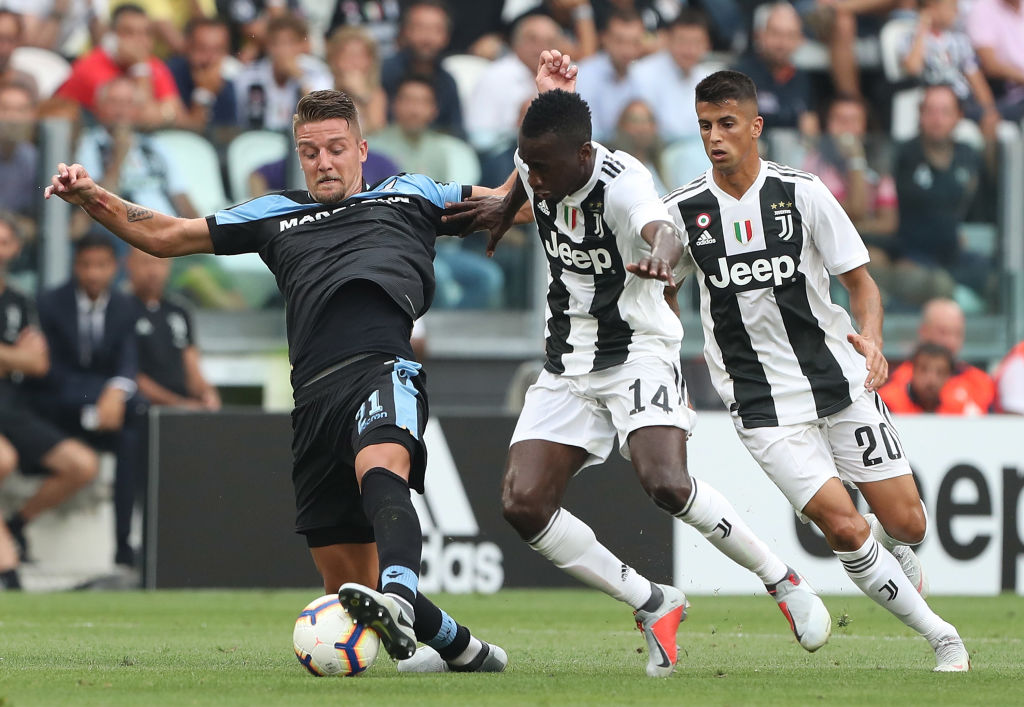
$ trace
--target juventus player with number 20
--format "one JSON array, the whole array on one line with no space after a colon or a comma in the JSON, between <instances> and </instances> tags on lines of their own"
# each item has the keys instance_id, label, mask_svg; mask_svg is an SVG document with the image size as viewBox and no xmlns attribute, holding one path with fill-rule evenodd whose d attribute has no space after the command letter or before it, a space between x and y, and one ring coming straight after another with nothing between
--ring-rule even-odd
<instances>
[{"instance_id":1,"label":"juventus player with number 20","mask_svg":"<svg viewBox=\"0 0 1024 707\"><path fill-rule=\"evenodd\" d=\"M568 482L580 469L606 460L617 435L620 454L631 460L642 486L657 506L696 528L720 551L758 576L780 605L801 645L812 652L826 643L832 627L827 610L807 582L770 551L716 489L687 475L685 442L695 420L679 370L680 322L663 295L682 250L680 235L658 195L649 172L633 157L592 142L589 107L576 93L547 89L555 85L572 85L575 69L564 56L566 71L552 71L562 57L556 52L543 52L537 78L540 95L531 104L522 122L515 159L518 175L505 199L476 199L449 207L446 220L467 219L467 230L490 229L492 249L526 199L530 200L549 266L546 363L537 383L529 389L510 447L502 490L503 513L524 540L542 555L579 580L631 606L649 648L647 675L654 677L670 676L677 661L676 631L686 615L687 600L677 587L652 583L616 557L597 540L591 528L560 505Z\"/></svg>"},{"instance_id":2,"label":"juventus player with number 20","mask_svg":"<svg viewBox=\"0 0 1024 707\"><path fill-rule=\"evenodd\" d=\"M880 350L883 314L878 288L866 270L867 250L841 206L816 176L760 159L757 145L762 128L754 83L745 74L720 70L696 86L696 109L704 145L712 166L705 174L664 197L676 223L687 236L688 264L698 275L706 359L716 388L731 413L740 440L805 521L809 519L819 527L852 581L867 595L929 641L936 654L936 672L969 671L969 656L955 628L935 614L925 602L926 585L919 560L909 546L922 542L928 523L911 471L888 412L876 391L887 378L887 363ZM830 301L829 275L835 275L849 292L851 310L861 329L856 332L846 311ZM842 484L856 484L875 514L862 518Z\"/></svg>"}]
</instances>

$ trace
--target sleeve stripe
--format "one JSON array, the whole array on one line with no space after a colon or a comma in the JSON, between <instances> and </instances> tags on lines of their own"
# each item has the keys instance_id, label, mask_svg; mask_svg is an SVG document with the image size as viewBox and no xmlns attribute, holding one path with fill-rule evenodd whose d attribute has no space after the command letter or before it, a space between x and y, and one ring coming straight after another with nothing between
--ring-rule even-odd
<instances>
[{"instance_id":1,"label":"sleeve stripe","mask_svg":"<svg viewBox=\"0 0 1024 707\"><path fill-rule=\"evenodd\" d=\"M273 194L256 198L232 208L214 213L215 224L219 225L240 224L259 220L270 217L282 215L296 211L311 208L317 204L301 204L280 194Z\"/></svg>"}]
</instances>

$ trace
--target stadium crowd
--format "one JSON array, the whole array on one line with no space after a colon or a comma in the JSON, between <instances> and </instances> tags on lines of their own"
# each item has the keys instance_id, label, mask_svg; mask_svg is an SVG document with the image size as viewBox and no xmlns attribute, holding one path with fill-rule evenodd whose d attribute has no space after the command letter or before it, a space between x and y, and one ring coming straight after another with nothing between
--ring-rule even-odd
<instances>
[{"instance_id":1,"label":"stadium crowd","mask_svg":"<svg viewBox=\"0 0 1024 707\"><path fill-rule=\"evenodd\" d=\"M694 85L717 68L734 67L754 78L767 128L766 157L817 173L849 214L872 254L871 269L892 311L922 312L918 347L881 393L894 411L955 414L1024 413L1024 341L990 375L960 360L967 314L997 311L1001 287L998 249L966 235L997 232L998 126L1024 118L1024 1L1010 0L795 0L791 2L646 0L380 0L365 2L306 0L83 0L3 1L0 5L0 320L0 480L15 468L47 474L37 493L0 524L0 582L16 586L18 554L27 554L24 529L39 512L60 504L97 475L99 453L117 456L117 563L136 562L127 538L147 404L216 410L218 394L201 376L189 308L164 292L168 285L194 306L226 310L280 306L269 289L246 281L251 275L199 255L168 263L129 250L79 212L72 216L73 266L66 286L38 293L38 310L17 290L36 295L41 255L41 165L36 126L47 118L72 120L76 160L103 186L145 207L176 215L195 217L296 181L286 138L298 98L322 87L344 90L357 104L370 151L364 173L370 182L402 171L426 173L441 181L498 186L512 172L518 125L535 92L534 73L540 51L559 47L579 62L579 91L592 110L595 139L633 154L650 168L663 194L707 169L693 106ZM506 237L494 260L484 256L482 239L438 241L436 306L443 309L526 308L530 300L530 234L520 228Z\"/></svg>"}]
</instances>

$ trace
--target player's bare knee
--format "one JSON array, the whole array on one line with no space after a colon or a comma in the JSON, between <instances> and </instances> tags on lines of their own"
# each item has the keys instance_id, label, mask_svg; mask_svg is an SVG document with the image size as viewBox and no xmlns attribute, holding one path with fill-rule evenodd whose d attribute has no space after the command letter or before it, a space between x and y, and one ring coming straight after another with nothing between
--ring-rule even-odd
<instances>
[{"instance_id":1,"label":"player's bare knee","mask_svg":"<svg viewBox=\"0 0 1024 707\"><path fill-rule=\"evenodd\" d=\"M927 517L918 503L917 507L909 507L896 518L890 518L880 519L885 532L892 538L908 545L916 545L923 541L927 531Z\"/></svg>"},{"instance_id":2,"label":"player's bare knee","mask_svg":"<svg viewBox=\"0 0 1024 707\"><path fill-rule=\"evenodd\" d=\"M680 473L678 469L673 471L663 467L656 473L642 478L642 484L648 495L658 507L672 514L678 513L685 508L692 492L692 481L686 472Z\"/></svg>"},{"instance_id":3,"label":"player's bare knee","mask_svg":"<svg viewBox=\"0 0 1024 707\"><path fill-rule=\"evenodd\" d=\"M823 519L818 524L833 549L839 551L852 551L860 548L870 533L870 529L863 517L858 514L851 515L843 514L829 516Z\"/></svg>"},{"instance_id":4,"label":"player's bare knee","mask_svg":"<svg viewBox=\"0 0 1024 707\"><path fill-rule=\"evenodd\" d=\"M517 532L523 539L528 540L538 535L545 528L557 509L556 506L538 494L518 491L507 487L502 494L502 513L504 518Z\"/></svg>"}]
</instances>

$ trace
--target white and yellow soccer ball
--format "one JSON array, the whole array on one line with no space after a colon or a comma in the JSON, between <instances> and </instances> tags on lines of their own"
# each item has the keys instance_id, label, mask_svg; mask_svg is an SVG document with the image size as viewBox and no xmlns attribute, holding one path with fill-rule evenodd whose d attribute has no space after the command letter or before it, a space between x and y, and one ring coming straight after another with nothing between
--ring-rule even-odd
<instances>
[{"instance_id":1,"label":"white and yellow soccer ball","mask_svg":"<svg viewBox=\"0 0 1024 707\"><path fill-rule=\"evenodd\" d=\"M307 605L296 619L293 634L294 651L299 661L313 676L355 676L368 669L374 662L379 652L380 642L378 635L371 629L355 621L341 606L336 594L321 596Z\"/></svg>"}]
</instances>

